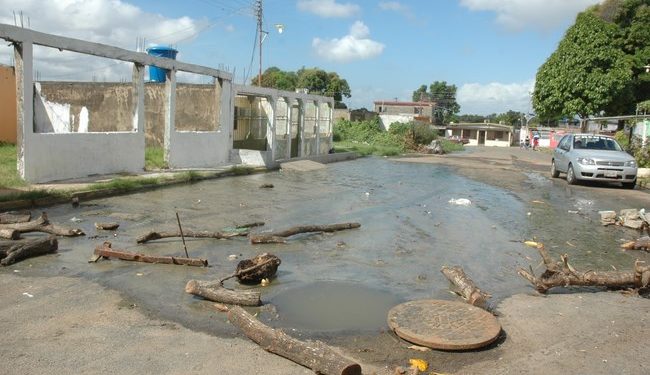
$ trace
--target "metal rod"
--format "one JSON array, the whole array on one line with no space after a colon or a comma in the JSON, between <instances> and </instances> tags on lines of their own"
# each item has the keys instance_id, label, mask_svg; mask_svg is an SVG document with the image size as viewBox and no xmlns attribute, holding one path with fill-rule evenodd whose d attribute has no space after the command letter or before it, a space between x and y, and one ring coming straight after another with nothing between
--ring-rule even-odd
<instances>
[{"instance_id":1,"label":"metal rod","mask_svg":"<svg viewBox=\"0 0 650 375\"><path fill-rule=\"evenodd\" d=\"M187 258L189 258L189 256L186 245L182 228L178 212L176 212L176 216L180 232L184 248L185 253Z\"/></svg>"}]
</instances>

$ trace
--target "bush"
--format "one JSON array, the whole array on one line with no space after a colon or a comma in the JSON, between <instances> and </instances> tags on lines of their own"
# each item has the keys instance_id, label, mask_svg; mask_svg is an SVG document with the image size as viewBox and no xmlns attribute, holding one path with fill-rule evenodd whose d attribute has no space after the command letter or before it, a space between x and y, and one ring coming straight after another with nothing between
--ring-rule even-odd
<instances>
[{"instance_id":1,"label":"bush","mask_svg":"<svg viewBox=\"0 0 650 375\"><path fill-rule=\"evenodd\" d=\"M620 145L632 155L634 156L638 166L642 168L650 167L650 152L649 145L646 144L645 148L643 147L641 138L637 136L633 136L630 143L629 134L624 131L619 131L615 134L615 138Z\"/></svg>"}]
</instances>

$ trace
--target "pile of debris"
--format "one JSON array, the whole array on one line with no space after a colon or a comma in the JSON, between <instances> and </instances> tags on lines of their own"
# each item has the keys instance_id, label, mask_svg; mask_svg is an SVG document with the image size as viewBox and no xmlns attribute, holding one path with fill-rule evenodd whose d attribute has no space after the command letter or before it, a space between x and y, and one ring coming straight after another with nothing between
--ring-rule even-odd
<instances>
[{"instance_id":1,"label":"pile of debris","mask_svg":"<svg viewBox=\"0 0 650 375\"><path fill-rule=\"evenodd\" d=\"M633 229L642 230L650 228L650 221L644 209L636 210L638 209L622 209L618 214L614 211L599 211L601 218L601 224L605 226L614 225L624 226Z\"/></svg>"}]
</instances>

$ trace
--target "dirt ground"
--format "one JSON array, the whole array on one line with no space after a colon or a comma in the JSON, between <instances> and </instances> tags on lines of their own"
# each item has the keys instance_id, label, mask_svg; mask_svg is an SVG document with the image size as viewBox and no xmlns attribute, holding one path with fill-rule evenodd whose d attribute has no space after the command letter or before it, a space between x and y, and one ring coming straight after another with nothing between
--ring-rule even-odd
<instances>
[{"instance_id":1,"label":"dirt ground","mask_svg":"<svg viewBox=\"0 0 650 375\"><path fill-rule=\"evenodd\" d=\"M307 374L311 371L265 351L243 337L217 337L187 329L177 324L152 317L156 313L143 311L136 301L130 301L114 291L83 279L60 276L43 278L30 275L28 270L17 273L10 267L0 269L0 329L3 333L0 343L1 374L75 374L79 373L156 374ZM647 338L650 334L650 300L614 292L555 294L540 298L532 293L508 297L496 307L505 335L498 344L484 351L486 360L460 365L455 374L650 374L650 363L647 359ZM509 190L525 199L530 199L524 183L530 171L549 171L550 154L516 149L475 148L466 153L443 156L401 158L406 162L445 164L465 176ZM647 191L606 188L578 187L575 189L593 189L588 193L614 201L625 201L635 207L649 201ZM364 367L364 373L391 373L388 369ZM225 315L215 311L211 319L225 320ZM419 352L413 351L403 361L418 357ZM363 353L347 353L362 360ZM436 363L430 363L431 371L436 369Z\"/></svg>"}]
</instances>

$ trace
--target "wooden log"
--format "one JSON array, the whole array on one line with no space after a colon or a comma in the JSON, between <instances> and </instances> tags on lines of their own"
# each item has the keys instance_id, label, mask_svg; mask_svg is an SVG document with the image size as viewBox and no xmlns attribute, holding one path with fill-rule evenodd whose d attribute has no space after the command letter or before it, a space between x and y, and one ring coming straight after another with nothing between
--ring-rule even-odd
<instances>
[{"instance_id":1,"label":"wooden log","mask_svg":"<svg viewBox=\"0 0 650 375\"><path fill-rule=\"evenodd\" d=\"M621 247L625 250L641 250L650 251L650 237L645 236L638 239L634 241L627 242L621 245Z\"/></svg>"},{"instance_id":2,"label":"wooden log","mask_svg":"<svg viewBox=\"0 0 650 375\"><path fill-rule=\"evenodd\" d=\"M595 286L617 288L624 288L628 287L639 288L647 287L650 283L650 266L644 266L645 262L637 260L632 271L579 271L569 264L567 254L561 255L561 261L555 262L545 249L544 246L540 246L538 250L543 259L547 269L540 277L536 277L533 272L532 268L529 270L519 269L518 274L529 281L539 293L545 293L550 289L556 287L581 286Z\"/></svg>"},{"instance_id":3,"label":"wooden log","mask_svg":"<svg viewBox=\"0 0 650 375\"><path fill-rule=\"evenodd\" d=\"M96 223L94 224L96 229L103 230L109 230L109 231L118 229L119 228L119 224L115 222L110 222L108 223Z\"/></svg>"},{"instance_id":4,"label":"wooden log","mask_svg":"<svg viewBox=\"0 0 650 375\"><path fill-rule=\"evenodd\" d=\"M233 232L217 232L184 230L183 233L184 237L200 238L204 238L227 239L239 236L247 236L249 232L244 230ZM155 240L166 238L178 238L182 237L180 231L167 231L161 232L151 231L137 238L137 243L144 243Z\"/></svg>"},{"instance_id":5,"label":"wooden log","mask_svg":"<svg viewBox=\"0 0 650 375\"><path fill-rule=\"evenodd\" d=\"M353 222L351 223L342 223L326 225L309 225L292 227L285 230L272 232L263 234L251 235L250 240L252 244L281 243L285 243L287 237L302 233L323 232L332 232L350 229L358 228L362 225Z\"/></svg>"},{"instance_id":6,"label":"wooden log","mask_svg":"<svg viewBox=\"0 0 650 375\"><path fill-rule=\"evenodd\" d=\"M243 331L245 335L258 344L267 351L281 356L311 369L318 374L357 375L361 375L362 370L359 364L343 356L321 341L302 341L294 338L279 330L266 326L241 307L236 306L229 309L228 318L231 323Z\"/></svg>"},{"instance_id":7,"label":"wooden log","mask_svg":"<svg viewBox=\"0 0 650 375\"><path fill-rule=\"evenodd\" d=\"M183 265L204 267L208 267L208 261L203 259L178 257L166 256L155 256L128 252L121 250L114 250L111 243L107 241L100 246L96 247L94 254L97 258L102 257L107 258L114 257L122 260L142 262L146 263L167 264Z\"/></svg>"},{"instance_id":8,"label":"wooden log","mask_svg":"<svg viewBox=\"0 0 650 375\"><path fill-rule=\"evenodd\" d=\"M0 224L0 229L13 229L19 231L20 233L35 232L42 232L52 234L59 236L64 236L71 237L80 236L86 234L80 229L63 227L52 223L48 220L47 214L44 211L41 216L33 221L10 224Z\"/></svg>"},{"instance_id":9,"label":"wooden log","mask_svg":"<svg viewBox=\"0 0 650 375\"><path fill-rule=\"evenodd\" d=\"M10 211L8 212L0 213L0 224L12 224L16 223L27 222L31 220L31 211Z\"/></svg>"},{"instance_id":10,"label":"wooden log","mask_svg":"<svg viewBox=\"0 0 650 375\"><path fill-rule=\"evenodd\" d=\"M12 229L0 229L0 238L5 239L12 240L16 240L20 238L20 233L18 230Z\"/></svg>"},{"instance_id":11,"label":"wooden log","mask_svg":"<svg viewBox=\"0 0 650 375\"><path fill-rule=\"evenodd\" d=\"M202 297L210 301L228 304L248 306L261 306L261 293L256 291L242 290L231 290L224 287L221 283L207 282L203 282L196 280L189 280L185 287L185 292Z\"/></svg>"},{"instance_id":12,"label":"wooden log","mask_svg":"<svg viewBox=\"0 0 650 375\"><path fill-rule=\"evenodd\" d=\"M4 266L10 265L24 259L37 256L55 252L58 248L58 242L55 236L51 236L47 238L22 242L18 243L5 251L0 252L0 264Z\"/></svg>"},{"instance_id":13,"label":"wooden log","mask_svg":"<svg viewBox=\"0 0 650 375\"><path fill-rule=\"evenodd\" d=\"M250 259L245 259L239 262L236 268L236 272L231 276L236 276L240 283L255 284L260 283L262 279L270 279L275 275L281 262L280 258L270 253L262 253ZM229 278L225 278L220 280L221 283Z\"/></svg>"},{"instance_id":14,"label":"wooden log","mask_svg":"<svg viewBox=\"0 0 650 375\"><path fill-rule=\"evenodd\" d=\"M460 295L467 302L472 305L485 309L487 309L487 302L491 295L480 290L471 279L467 276L462 268L458 266L451 267L443 266L441 270L443 274L455 287L454 292Z\"/></svg>"}]
</instances>

